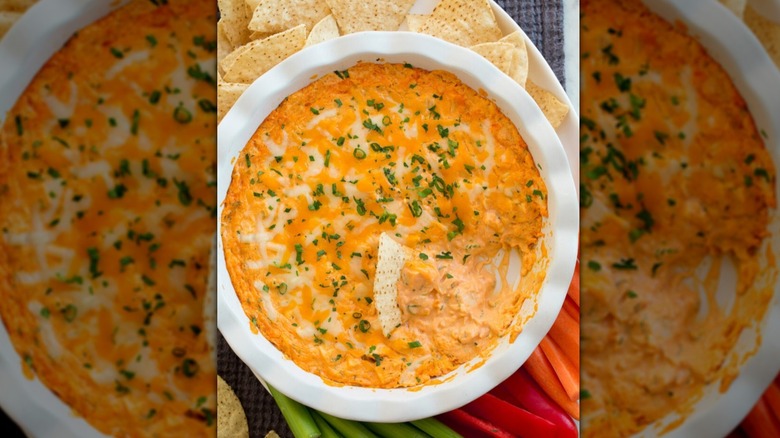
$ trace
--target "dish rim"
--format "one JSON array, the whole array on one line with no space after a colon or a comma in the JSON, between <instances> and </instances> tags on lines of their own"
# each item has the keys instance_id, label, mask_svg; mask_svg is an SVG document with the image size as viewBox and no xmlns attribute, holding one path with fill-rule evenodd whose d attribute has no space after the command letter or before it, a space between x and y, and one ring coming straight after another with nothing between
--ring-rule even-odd
<instances>
[{"instance_id":1,"label":"dish rim","mask_svg":"<svg viewBox=\"0 0 780 438\"><path fill-rule=\"evenodd\" d=\"M296 53L259 78L247 89L218 126L218 326L225 339L240 359L257 375L288 396L318 410L343 418L361 421L398 422L428 417L456 408L487 392L519 368L547 332L561 308L573 271L577 252L579 206L570 167L562 145L555 132L525 90L476 53L430 36L400 31L387 32L366 32L339 37ZM540 290L537 313L528 321L514 343L498 355L492 354L481 367L439 385L428 385L414 391L405 388L385 389L326 385L320 377L304 371L287 358L260 334L254 336L249 329L249 321L239 303L226 268L221 233L221 222L224 200L233 170L232 162L266 116L287 96L312 82L313 76L347 68L358 60L371 61L379 58L392 62L406 62L428 70L430 64L454 74L471 88L483 89L515 124L534 155L535 162L543 164L542 173L549 190L550 222L558 225L547 242L550 253L546 279ZM507 91L511 91L512 99L503 98Z\"/></svg>"}]
</instances>

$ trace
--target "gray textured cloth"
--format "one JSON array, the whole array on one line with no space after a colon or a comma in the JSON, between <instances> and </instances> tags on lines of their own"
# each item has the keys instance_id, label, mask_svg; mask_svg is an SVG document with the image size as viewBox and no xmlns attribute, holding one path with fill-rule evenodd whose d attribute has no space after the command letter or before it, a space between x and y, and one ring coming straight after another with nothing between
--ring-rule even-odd
<instances>
[{"instance_id":1,"label":"gray textured cloth","mask_svg":"<svg viewBox=\"0 0 780 438\"><path fill-rule=\"evenodd\" d=\"M563 22L563 0L495 0L499 5L515 20L536 46L551 67L561 84L565 87L564 68L564 56L563 43L564 39Z\"/></svg>"},{"instance_id":2,"label":"gray textured cloth","mask_svg":"<svg viewBox=\"0 0 780 438\"><path fill-rule=\"evenodd\" d=\"M282 437L293 437L273 399L260 384L249 369L238 359L220 334L218 341L218 373L231 386L242 403L247 415L251 438L264 437L268 431L274 430ZM544 56L559 80L564 85L563 25L563 15L562 0L496 0L499 5L516 21Z\"/></svg>"}]
</instances>

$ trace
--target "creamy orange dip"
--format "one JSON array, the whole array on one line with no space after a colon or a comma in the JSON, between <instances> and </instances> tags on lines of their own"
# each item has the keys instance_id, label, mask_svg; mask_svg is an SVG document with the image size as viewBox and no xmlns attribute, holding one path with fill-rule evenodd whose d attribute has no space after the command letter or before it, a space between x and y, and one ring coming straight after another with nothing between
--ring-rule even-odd
<instances>
[{"instance_id":1,"label":"creamy orange dip","mask_svg":"<svg viewBox=\"0 0 780 438\"><path fill-rule=\"evenodd\" d=\"M506 334L524 300L536 293L544 274L529 274L537 259L535 251L547 211L547 191L529 151L512 122L491 102L447 72L421 70L410 65L364 63L325 76L290 96L266 118L237 158L222 215L222 237L230 277L251 324L299 366L331 383L386 388L411 386L427 382L488 351ZM372 291L379 236L383 231L415 251L397 283L403 323L386 339L378 319ZM523 280L518 288L506 281L511 248L521 254ZM498 269L486 266L497 257Z\"/></svg>"},{"instance_id":2,"label":"creamy orange dip","mask_svg":"<svg viewBox=\"0 0 780 438\"><path fill-rule=\"evenodd\" d=\"M119 436L214 436L215 370L205 335L203 305L209 262L209 250L215 229L215 5L208 1L181 1L155 2L136 0L76 33L41 69L5 118L0 149L0 228L0 315L29 377L37 377L79 415L103 433Z\"/></svg>"},{"instance_id":3,"label":"creamy orange dip","mask_svg":"<svg viewBox=\"0 0 780 438\"><path fill-rule=\"evenodd\" d=\"M582 337L583 431L586 436L628 436L673 413L686 415L708 385L719 381L725 390L735 374L733 350L741 334L762 319L773 291L755 284L764 271L760 259L774 260L766 244L770 210L775 207L775 169L745 102L722 67L680 26L672 26L646 9L639 1L591 0L583 4L582 29L581 210L582 214ZM715 296L721 273L733 263L736 279L723 302ZM767 269L776 270L772 261Z\"/></svg>"}]
</instances>

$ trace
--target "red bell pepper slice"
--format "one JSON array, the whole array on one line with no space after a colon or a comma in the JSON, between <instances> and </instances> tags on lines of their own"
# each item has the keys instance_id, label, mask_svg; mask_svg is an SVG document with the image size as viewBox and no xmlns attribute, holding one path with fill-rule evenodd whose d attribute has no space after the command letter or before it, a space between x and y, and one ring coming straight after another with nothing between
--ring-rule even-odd
<instances>
[{"instance_id":1,"label":"red bell pepper slice","mask_svg":"<svg viewBox=\"0 0 780 438\"><path fill-rule=\"evenodd\" d=\"M536 415L549 421L556 426L557 431L556 436L564 438L578 437L578 433L576 425L572 418L548 396L544 392L525 370L521 368L492 391L496 396L525 409Z\"/></svg>"},{"instance_id":2,"label":"red bell pepper slice","mask_svg":"<svg viewBox=\"0 0 780 438\"><path fill-rule=\"evenodd\" d=\"M530 412L488 393L463 407L466 412L485 421L489 422L510 433L521 438L551 437L555 436L556 428L553 423Z\"/></svg>"},{"instance_id":3,"label":"red bell pepper slice","mask_svg":"<svg viewBox=\"0 0 780 438\"><path fill-rule=\"evenodd\" d=\"M457 432L465 437L472 438L514 438L512 434L497 427L487 422L473 416L461 409L457 409L439 415L438 419Z\"/></svg>"}]
</instances>

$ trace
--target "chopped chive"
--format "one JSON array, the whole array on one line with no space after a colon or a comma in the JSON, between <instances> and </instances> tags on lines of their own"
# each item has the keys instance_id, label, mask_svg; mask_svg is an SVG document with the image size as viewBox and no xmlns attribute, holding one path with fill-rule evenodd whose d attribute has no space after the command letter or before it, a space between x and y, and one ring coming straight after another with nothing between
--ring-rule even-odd
<instances>
[{"instance_id":1,"label":"chopped chive","mask_svg":"<svg viewBox=\"0 0 780 438\"><path fill-rule=\"evenodd\" d=\"M136 135L138 134L138 130L140 119L140 113L138 109L135 109L132 115L131 129L131 133L132 135Z\"/></svg>"},{"instance_id":2,"label":"chopped chive","mask_svg":"<svg viewBox=\"0 0 780 438\"><path fill-rule=\"evenodd\" d=\"M178 190L178 198L182 205L187 206L191 204L192 200L192 196L190 193L189 188L185 181L179 181L174 178L173 181L176 186Z\"/></svg>"},{"instance_id":3,"label":"chopped chive","mask_svg":"<svg viewBox=\"0 0 780 438\"><path fill-rule=\"evenodd\" d=\"M73 305L69 304L60 310L64 318L67 322L70 322L74 321L78 313L78 309Z\"/></svg>"},{"instance_id":4,"label":"chopped chive","mask_svg":"<svg viewBox=\"0 0 780 438\"><path fill-rule=\"evenodd\" d=\"M202 111L206 112L207 113L215 113L217 112L217 108L215 104L209 100L207 99L201 99L197 102Z\"/></svg>"},{"instance_id":5,"label":"chopped chive","mask_svg":"<svg viewBox=\"0 0 780 438\"><path fill-rule=\"evenodd\" d=\"M303 250L303 246L300 244L295 244L296 258L296 263L299 265L305 262L303 260L302 258Z\"/></svg>"},{"instance_id":6,"label":"chopped chive","mask_svg":"<svg viewBox=\"0 0 780 438\"><path fill-rule=\"evenodd\" d=\"M175 108L173 115L174 119L181 124L186 124L192 121L192 115L190 111L184 108L182 104L178 104L180 105Z\"/></svg>"},{"instance_id":7,"label":"chopped chive","mask_svg":"<svg viewBox=\"0 0 780 438\"><path fill-rule=\"evenodd\" d=\"M419 203L418 203L415 199L410 206L410 209L414 217L420 217L422 214L422 208Z\"/></svg>"}]
</instances>

